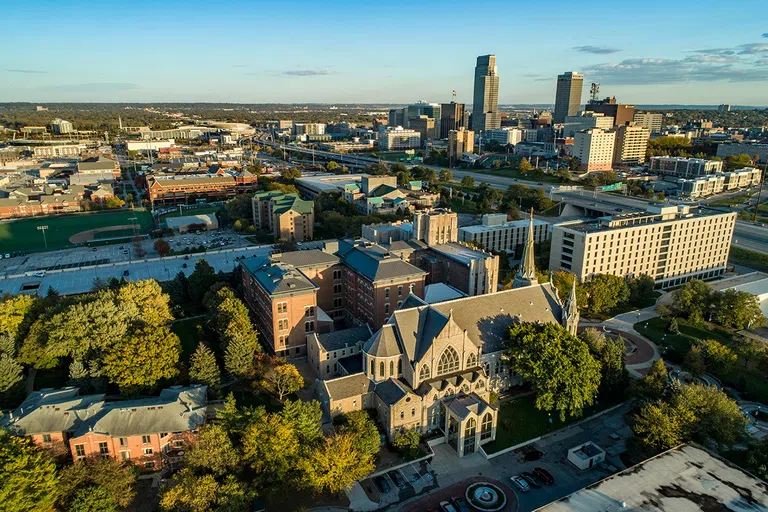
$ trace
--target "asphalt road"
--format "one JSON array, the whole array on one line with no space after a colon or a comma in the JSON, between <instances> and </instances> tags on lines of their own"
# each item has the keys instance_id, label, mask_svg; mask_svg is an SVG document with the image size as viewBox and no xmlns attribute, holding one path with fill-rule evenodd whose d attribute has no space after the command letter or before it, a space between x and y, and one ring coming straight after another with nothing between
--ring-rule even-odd
<instances>
[{"instance_id":1,"label":"asphalt road","mask_svg":"<svg viewBox=\"0 0 768 512\"><path fill-rule=\"evenodd\" d=\"M768 227L759 226L749 222L737 220L733 238L732 245L746 249L757 251L764 253L768 253Z\"/></svg>"}]
</instances>

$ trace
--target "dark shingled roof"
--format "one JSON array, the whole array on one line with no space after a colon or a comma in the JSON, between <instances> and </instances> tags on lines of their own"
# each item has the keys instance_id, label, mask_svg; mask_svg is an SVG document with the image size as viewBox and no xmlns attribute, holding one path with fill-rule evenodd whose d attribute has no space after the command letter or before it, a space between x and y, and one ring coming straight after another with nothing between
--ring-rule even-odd
<instances>
[{"instance_id":1,"label":"dark shingled roof","mask_svg":"<svg viewBox=\"0 0 768 512\"><path fill-rule=\"evenodd\" d=\"M345 263L351 268L373 282L380 280L412 276L417 276L426 275L426 272L389 253L381 246L374 245L370 246L358 246L351 249L343 255Z\"/></svg>"},{"instance_id":2,"label":"dark shingled roof","mask_svg":"<svg viewBox=\"0 0 768 512\"><path fill-rule=\"evenodd\" d=\"M323 348L327 352L338 350L346 347L353 346L360 341L367 341L371 336L371 331L367 324L362 326L317 335L318 342Z\"/></svg>"},{"instance_id":3,"label":"dark shingled roof","mask_svg":"<svg viewBox=\"0 0 768 512\"><path fill-rule=\"evenodd\" d=\"M272 265L267 257L257 257L245 259L241 263L243 266L269 294L294 293L301 291L310 291L318 288L301 271L290 266L278 263Z\"/></svg>"},{"instance_id":4,"label":"dark shingled roof","mask_svg":"<svg viewBox=\"0 0 768 512\"><path fill-rule=\"evenodd\" d=\"M490 408L490 405L473 393L469 395L459 395L454 398L444 402L447 407L463 420L472 413L481 416Z\"/></svg>"},{"instance_id":5,"label":"dark shingled roof","mask_svg":"<svg viewBox=\"0 0 768 512\"><path fill-rule=\"evenodd\" d=\"M391 379L376 384L375 389L376 395L387 405L391 406L397 403L408 394L395 380Z\"/></svg>"},{"instance_id":6,"label":"dark shingled roof","mask_svg":"<svg viewBox=\"0 0 768 512\"><path fill-rule=\"evenodd\" d=\"M323 381L331 400L340 400L363 395L373 392L375 385L365 374L361 373L346 376L335 379Z\"/></svg>"}]
</instances>

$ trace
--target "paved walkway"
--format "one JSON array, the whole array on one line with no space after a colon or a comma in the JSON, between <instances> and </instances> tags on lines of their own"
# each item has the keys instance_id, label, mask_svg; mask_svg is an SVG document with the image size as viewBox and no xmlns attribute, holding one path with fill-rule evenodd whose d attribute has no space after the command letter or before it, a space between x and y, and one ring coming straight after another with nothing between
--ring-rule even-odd
<instances>
[{"instance_id":1,"label":"paved walkway","mask_svg":"<svg viewBox=\"0 0 768 512\"><path fill-rule=\"evenodd\" d=\"M620 335L636 345L636 350L626 358L626 367L631 376L635 378L642 378L656 360L660 358L658 348L655 343L645 337L634 329L634 323L645 321L660 316L654 311L655 305L647 308L637 310L621 314L602 322L580 322L580 327L593 327L604 331L609 334ZM659 303L670 294L665 294L659 299Z\"/></svg>"}]
</instances>

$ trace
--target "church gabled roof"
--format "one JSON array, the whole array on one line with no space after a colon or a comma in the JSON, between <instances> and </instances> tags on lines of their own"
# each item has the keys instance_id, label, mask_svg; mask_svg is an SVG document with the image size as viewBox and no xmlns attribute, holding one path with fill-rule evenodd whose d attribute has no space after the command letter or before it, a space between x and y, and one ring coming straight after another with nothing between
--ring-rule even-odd
<instances>
[{"instance_id":1,"label":"church gabled roof","mask_svg":"<svg viewBox=\"0 0 768 512\"><path fill-rule=\"evenodd\" d=\"M393 324L385 324L382 328L373 335L365 344L363 349L368 354L375 357L390 357L400 355L402 351L398 343Z\"/></svg>"}]
</instances>

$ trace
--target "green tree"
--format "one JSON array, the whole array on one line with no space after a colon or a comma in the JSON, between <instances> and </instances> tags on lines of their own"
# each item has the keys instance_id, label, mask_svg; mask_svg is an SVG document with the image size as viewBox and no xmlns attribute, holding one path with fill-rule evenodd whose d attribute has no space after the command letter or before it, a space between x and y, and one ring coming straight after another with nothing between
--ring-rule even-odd
<instances>
[{"instance_id":1,"label":"green tree","mask_svg":"<svg viewBox=\"0 0 768 512\"><path fill-rule=\"evenodd\" d=\"M66 510L95 510L93 511L125 509L131 503L135 495L135 486L137 479L137 471L134 466L111 458L91 458L78 461L62 469L60 475L60 495L59 504Z\"/></svg>"},{"instance_id":2,"label":"green tree","mask_svg":"<svg viewBox=\"0 0 768 512\"><path fill-rule=\"evenodd\" d=\"M184 273L180 271L171 281L167 282L166 287L169 297L173 303L178 306L187 302L190 300L188 279Z\"/></svg>"},{"instance_id":3,"label":"green tree","mask_svg":"<svg viewBox=\"0 0 768 512\"><path fill-rule=\"evenodd\" d=\"M677 446L683 442L683 423L676 409L665 401L658 403L650 403L643 406L639 414L635 416L633 428L634 433L644 447L654 451L663 451Z\"/></svg>"},{"instance_id":4,"label":"green tree","mask_svg":"<svg viewBox=\"0 0 768 512\"><path fill-rule=\"evenodd\" d=\"M302 176L300 169L292 167L290 167L281 171L281 175L283 179L288 180L292 180L298 178Z\"/></svg>"},{"instance_id":5,"label":"green tree","mask_svg":"<svg viewBox=\"0 0 768 512\"><path fill-rule=\"evenodd\" d=\"M218 280L214 270L207 261L201 258L196 262L194 270L188 279L188 285L190 298L198 304L210 287Z\"/></svg>"},{"instance_id":6,"label":"green tree","mask_svg":"<svg viewBox=\"0 0 768 512\"><path fill-rule=\"evenodd\" d=\"M220 371L215 356L212 351L208 348L204 342L199 342L197 347L190 359L190 368L189 370L190 382L207 385L213 391L219 390L220 382Z\"/></svg>"},{"instance_id":7,"label":"green tree","mask_svg":"<svg viewBox=\"0 0 768 512\"><path fill-rule=\"evenodd\" d=\"M59 480L53 460L46 454L37 448L27 439L16 436L4 429L0 429L0 506L5 510L17 512L31 512L52 509L59 493Z\"/></svg>"},{"instance_id":8,"label":"green tree","mask_svg":"<svg viewBox=\"0 0 768 512\"><path fill-rule=\"evenodd\" d=\"M461 183L462 187L470 188L474 188L475 186L475 181L472 175L466 175L462 178Z\"/></svg>"},{"instance_id":9,"label":"green tree","mask_svg":"<svg viewBox=\"0 0 768 512\"><path fill-rule=\"evenodd\" d=\"M396 176L397 176L398 185L403 186L407 185L412 179L412 177L410 173L407 169L397 172ZM403 168L405 167L404 165Z\"/></svg>"},{"instance_id":10,"label":"green tree","mask_svg":"<svg viewBox=\"0 0 768 512\"><path fill-rule=\"evenodd\" d=\"M715 340L710 339L703 342L703 349L705 361L709 367L714 368L723 373L729 373L733 367L737 359L736 353L728 347Z\"/></svg>"},{"instance_id":11,"label":"green tree","mask_svg":"<svg viewBox=\"0 0 768 512\"><path fill-rule=\"evenodd\" d=\"M303 483L317 493L326 492L337 494L341 492L352 483L363 478L374 470L373 456L360 453L354 446L354 435L337 433L329 437L311 451L308 457L302 457L299 461Z\"/></svg>"},{"instance_id":12,"label":"green tree","mask_svg":"<svg viewBox=\"0 0 768 512\"><path fill-rule=\"evenodd\" d=\"M702 377L706 371L706 368L704 356L701 346L698 344L691 346L685 357L683 365L694 377Z\"/></svg>"},{"instance_id":13,"label":"green tree","mask_svg":"<svg viewBox=\"0 0 768 512\"><path fill-rule=\"evenodd\" d=\"M184 462L187 467L193 468L196 472L206 471L218 476L238 472L242 463L240 454L223 426L216 424L207 424L201 429L197 438L191 448L185 453Z\"/></svg>"},{"instance_id":14,"label":"green tree","mask_svg":"<svg viewBox=\"0 0 768 512\"><path fill-rule=\"evenodd\" d=\"M672 295L673 301L673 306L679 315L697 322L702 320L705 312L707 312L712 299L712 294L711 287L703 281L693 279L689 281L683 286L674 291Z\"/></svg>"},{"instance_id":15,"label":"green tree","mask_svg":"<svg viewBox=\"0 0 768 512\"><path fill-rule=\"evenodd\" d=\"M160 509L166 512L207 512L215 509L219 492L219 485L213 475L207 474L198 476L188 468L184 468L174 476L172 480L162 488L160 503Z\"/></svg>"},{"instance_id":16,"label":"green tree","mask_svg":"<svg viewBox=\"0 0 768 512\"><path fill-rule=\"evenodd\" d=\"M528 160L524 157L523 157L520 162L519 167L520 172L524 174L526 174L532 170L533 170L533 167Z\"/></svg>"},{"instance_id":17,"label":"green tree","mask_svg":"<svg viewBox=\"0 0 768 512\"><path fill-rule=\"evenodd\" d=\"M137 312L137 318L146 325L153 326L165 325L173 321L173 316L171 312L169 296L163 293L161 286L156 280L144 280L142 281L131 281L120 287L116 294L116 300L119 306L130 307L135 307Z\"/></svg>"},{"instance_id":18,"label":"green tree","mask_svg":"<svg viewBox=\"0 0 768 512\"><path fill-rule=\"evenodd\" d=\"M724 166L726 171L731 171L753 166L752 160L748 154L738 154L736 155L731 155L726 158Z\"/></svg>"},{"instance_id":19,"label":"green tree","mask_svg":"<svg viewBox=\"0 0 768 512\"><path fill-rule=\"evenodd\" d=\"M765 360L768 355L768 350L764 342L750 337L743 336L734 337L736 351L743 360L745 368L749 368L750 363L757 362L759 367L759 363Z\"/></svg>"},{"instance_id":20,"label":"green tree","mask_svg":"<svg viewBox=\"0 0 768 512\"><path fill-rule=\"evenodd\" d=\"M668 371L662 359L657 359L652 365L648 373L642 378L634 382L633 387L634 393L642 399L648 401L652 401L661 400L668 385Z\"/></svg>"},{"instance_id":21,"label":"green tree","mask_svg":"<svg viewBox=\"0 0 768 512\"><path fill-rule=\"evenodd\" d=\"M222 222L226 224L241 219L245 219L247 220L252 218L251 194L239 194L226 202L223 208L223 213Z\"/></svg>"},{"instance_id":22,"label":"green tree","mask_svg":"<svg viewBox=\"0 0 768 512\"><path fill-rule=\"evenodd\" d=\"M417 456L419 452L419 448L421 437L418 431L414 429L406 429L397 433L392 440L392 446L404 457L409 458L413 458Z\"/></svg>"},{"instance_id":23,"label":"green tree","mask_svg":"<svg viewBox=\"0 0 768 512\"><path fill-rule=\"evenodd\" d=\"M302 454L301 445L294 425L290 420L279 414L266 414L262 410L257 421L251 422L244 433L242 442L244 461L250 468L259 488L266 488L274 485L278 486L288 481L295 470Z\"/></svg>"},{"instance_id":24,"label":"green tree","mask_svg":"<svg viewBox=\"0 0 768 512\"><path fill-rule=\"evenodd\" d=\"M296 400L294 401L289 400L285 402L281 415L292 425L301 444L307 446L316 444L323 436L321 431L322 419L322 410L319 402L315 400L309 401Z\"/></svg>"},{"instance_id":25,"label":"green tree","mask_svg":"<svg viewBox=\"0 0 768 512\"><path fill-rule=\"evenodd\" d=\"M448 182L452 181L453 177L452 171L448 170L441 170L439 173L439 181L442 182Z\"/></svg>"},{"instance_id":26,"label":"green tree","mask_svg":"<svg viewBox=\"0 0 768 512\"><path fill-rule=\"evenodd\" d=\"M744 291L738 291L730 289L724 292L720 297L719 304L717 311L717 316L719 323L725 327L739 330L754 327L761 327L765 325L765 319L756 296Z\"/></svg>"},{"instance_id":27,"label":"green tree","mask_svg":"<svg viewBox=\"0 0 768 512\"><path fill-rule=\"evenodd\" d=\"M631 280L629 284L630 290L630 301L633 305L642 306L647 305L653 298L655 284L653 278L644 274L636 278Z\"/></svg>"},{"instance_id":28,"label":"green tree","mask_svg":"<svg viewBox=\"0 0 768 512\"><path fill-rule=\"evenodd\" d=\"M625 347L624 341L620 336L615 339L608 338L601 332L596 329L591 328L584 330L578 337L588 345L591 354L601 363L601 376L599 392L601 400L616 401L624 397L629 386L629 375L625 367L624 357Z\"/></svg>"},{"instance_id":29,"label":"green tree","mask_svg":"<svg viewBox=\"0 0 768 512\"><path fill-rule=\"evenodd\" d=\"M611 310L617 306L625 303L629 300L630 292L629 287L625 279L619 276L607 274L596 274L585 285L587 289L588 301L588 310L593 313L599 314Z\"/></svg>"},{"instance_id":30,"label":"green tree","mask_svg":"<svg viewBox=\"0 0 768 512\"><path fill-rule=\"evenodd\" d=\"M764 480L768 480L768 437L765 437L761 440L751 442L747 452L747 469L760 478Z\"/></svg>"},{"instance_id":31,"label":"green tree","mask_svg":"<svg viewBox=\"0 0 768 512\"><path fill-rule=\"evenodd\" d=\"M0 334L6 334L15 339L21 334L20 331L25 321L32 312L35 305L35 298L28 295L4 295L0 297Z\"/></svg>"},{"instance_id":32,"label":"green tree","mask_svg":"<svg viewBox=\"0 0 768 512\"><path fill-rule=\"evenodd\" d=\"M683 422L683 436L686 441L693 440L703 444L715 443L720 447L731 446L742 440L745 436L747 422L736 402L729 398L724 392L713 386L706 386L695 383L681 386L678 392L671 397L670 402L673 406L679 409L681 417L688 418L688 422Z\"/></svg>"},{"instance_id":33,"label":"green tree","mask_svg":"<svg viewBox=\"0 0 768 512\"><path fill-rule=\"evenodd\" d=\"M181 345L178 336L170 331L166 326L158 326L140 330L132 336L122 340L112 346L110 350L105 352L103 359L103 372L112 382L120 387L122 391L132 393L139 390L153 387L160 379L173 377L178 373L177 366L179 358Z\"/></svg>"},{"instance_id":34,"label":"green tree","mask_svg":"<svg viewBox=\"0 0 768 512\"><path fill-rule=\"evenodd\" d=\"M366 411L358 410L334 417L334 423L338 432L351 435L353 440L352 445L357 452L364 455L374 455L378 454L380 447L380 437L378 429L375 423Z\"/></svg>"},{"instance_id":35,"label":"green tree","mask_svg":"<svg viewBox=\"0 0 768 512\"><path fill-rule=\"evenodd\" d=\"M590 353L586 344L558 325L550 323L543 324L521 323L510 327L506 355L512 368L524 379L530 381L536 394L536 407L541 410L558 412L563 422L567 416L579 416L585 407L592 405L597 394L600 378L600 364Z\"/></svg>"},{"instance_id":36,"label":"green tree","mask_svg":"<svg viewBox=\"0 0 768 512\"><path fill-rule=\"evenodd\" d=\"M278 396L278 400L282 402L284 397L289 394L294 393L301 389L304 385L304 380L296 367L290 363L284 362L280 362L271 366L264 378L268 388Z\"/></svg>"},{"instance_id":37,"label":"green tree","mask_svg":"<svg viewBox=\"0 0 768 512\"><path fill-rule=\"evenodd\" d=\"M340 168L339 164L338 164L334 161L330 161L326 166L327 171L332 173L336 173Z\"/></svg>"}]
</instances>

